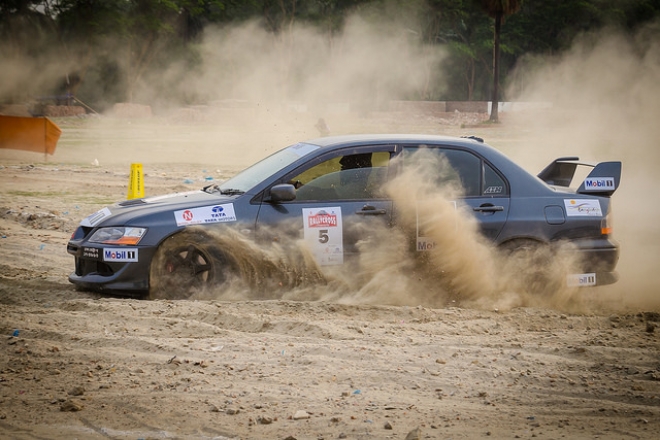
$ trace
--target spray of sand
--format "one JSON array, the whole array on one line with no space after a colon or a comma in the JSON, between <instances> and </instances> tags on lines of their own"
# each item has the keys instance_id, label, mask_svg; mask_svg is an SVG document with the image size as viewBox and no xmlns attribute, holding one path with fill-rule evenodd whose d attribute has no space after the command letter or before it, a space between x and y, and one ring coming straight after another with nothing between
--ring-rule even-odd
<instances>
[{"instance_id":1,"label":"spray of sand","mask_svg":"<svg viewBox=\"0 0 660 440\"><path fill-rule=\"evenodd\" d=\"M193 156L205 158L204 163L233 163L239 168L285 144L317 135L313 123L348 102L367 113L392 99L414 99L426 96L430 75L436 73L445 53L439 45L427 46L413 38L414 22L380 17L373 21L357 15L348 18L342 32L330 36L314 28L296 24L276 38L255 24L208 31L200 47L200 64L196 70L179 64L158 72L158 77L144 77L133 92L134 102L154 104L154 111L181 106L181 99L205 105L204 124L216 127L216 131L191 130L183 136L167 134L168 140L180 145L181 156L157 159L184 161ZM590 161L623 160L623 184L614 196L615 235L622 244L621 281L612 287L595 289L592 296L612 307L660 307L655 274L660 252L660 237L656 224L660 211L653 194L657 172L660 105L657 79L660 75L660 28L655 24L628 38L611 30L581 37L570 51L553 58L521 62L519 78L525 78L507 94L512 101L540 101L552 103L552 110L526 119L520 129L534 133L535 144L506 151L529 169L540 169L547 161L546 156L579 155ZM440 304L457 299L485 305L533 305L540 296L528 296L516 286L517 265L502 268L502 259L480 238L472 217L464 215L461 206L447 208L448 202L457 200L461 189L445 188L439 193L423 183L404 182L390 191L397 202L420 211L430 220L428 231L444 253L434 251L422 258L433 273L446 274L445 279L428 281L420 271L424 270L410 257L409 220L403 216L401 229L388 232L389 239L364 238L360 274L347 280L336 276L325 287L305 289L296 287L284 294L292 298L342 298L347 301ZM81 65L71 60L62 61L59 55L49 58L11 57L0 73L0 96L11 96L12 90L42 91ZM126 151L121 150L124 140L106 146L102 141L112 133L124 133L128 126L111 121L107 131L74 157L87 163L99 157L102 163L113 160L150 162L154 155L139 157L134 135ZM575 301L570 291L560 296L559 306ZM155 124L149 137L162 136L163 126ZM565 267L567 259L538 258ZM262 260L280 263L283 257L267 254ZM86 87L95 88L92 73L85 77ZM413 206L408 194L425 194ZM229 100L241 108L226 105Z\"/></svg>"},{"instance_id":2,"label":"spray of sand","mask_svg":"<svg viewBox=\"0 0 660 440\"><path fill-rule=\"evenodd\" d=\"M621 243L621 257L618 268L621 276L620 281L614 285L596 289L590 293L592 303L615 309L659 308L657 268L660 263L660 235L657 223L660 212L654 191L660 150L657 145L660 134L660 125L656 122L660 114L660 85L657 80L660 75L660 26L653 24L631 37L610 30L594 35L586 35L577 41L572 50L556 58L545 60L537 70L525 74L527 86L514 97L519 101L542 101L554 103L552 111L543 113L543 117L525 119L525 129L538 133L538 142L532 149L509 152L525 159L532 169L538 169L541 164L535 163L531 153L538 157L538 151L551 151L555 157L566 155L578 155L589 161L621 160L623 164L622 185L613 197L614 237Z\"/></svg>"},{"instance_id":3,"label":"spray of sand","mask_svg":"<svg viewBox=\"0 0 660 440\"><path fill-rule=\"evenodd\" d=\"M456 183L455 172L444 158L422 149L406 158L406 169L388 184L386 190L397 207L397 224L394 228L378 223L362 223L350 234L362 237L357 245L360 254L343 266L318 266L300 233L300 228L295 225L261 228L258 234L262 237L278 237L267 243L234 229L224 228L209 232L209 227L197 232L206 236L198 242L209 243L222 255L229 275L222 285L196 293L195 298L233 300L258 299L321 300L352 304L381 304L438 307L450 305L503 309L518 306L533 305L565 308L575 305L575 290L565 287L566 274L580 266L570 255L569 250L561 246L525 249L523 254L502 252L480 234L479 225L472 214L461 203L462 188ZM419 230L435 247L423 252L417 251L416 236Z\"/></svg>"}]
</instances>

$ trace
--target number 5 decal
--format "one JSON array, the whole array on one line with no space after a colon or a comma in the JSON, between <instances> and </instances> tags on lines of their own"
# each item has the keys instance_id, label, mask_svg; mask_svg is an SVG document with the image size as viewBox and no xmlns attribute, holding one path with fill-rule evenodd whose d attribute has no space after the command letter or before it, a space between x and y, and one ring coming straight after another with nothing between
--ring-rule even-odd
<instances>
[{"instance_id":1,"label":"number 5 decal","mask_svg":"<svg viewBox=\"0 0 660 440\"><path fill-rule=\"evenodd\" d=\"M303 208L304 238L309 248L319 265L335 265L343 263L343 244L341 207L324 207L322 208Z\"/></svg>"}]
</instances>

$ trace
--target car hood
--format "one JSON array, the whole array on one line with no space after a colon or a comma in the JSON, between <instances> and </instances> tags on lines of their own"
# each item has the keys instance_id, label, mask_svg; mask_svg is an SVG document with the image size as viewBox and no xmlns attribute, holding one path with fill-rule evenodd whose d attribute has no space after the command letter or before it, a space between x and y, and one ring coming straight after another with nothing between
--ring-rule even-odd
<instances>
[{"instance_id":1,"label":"car hood","mask_svg":"<svg viewBox=\"0 0 660 440\"><path fill-rule=\"evenodd\" d=\"M187 209L215 204L222 204L234 201L241 196L227 196L207 193L202 190L162 195L137 199L130 199L102 209L82 220L81 226L93 227L102 226L135 225L156 222L161 223L165 218L173 220L173 216L163 216L164 213L172 213L178 210Z\"/></svg>"}]
</instances>

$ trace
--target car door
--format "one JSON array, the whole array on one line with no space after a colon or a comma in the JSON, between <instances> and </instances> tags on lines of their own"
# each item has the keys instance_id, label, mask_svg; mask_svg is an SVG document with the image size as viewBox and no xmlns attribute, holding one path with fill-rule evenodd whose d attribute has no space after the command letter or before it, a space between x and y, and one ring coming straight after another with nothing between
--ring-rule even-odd
<instances>
[{"instance_id":1,"label":"car door","mask_svg":"<svg viewBox=\"0 0 660 440\"><path fill-rule=\"evenodd\" d=\"M423 145L425 150L438 158L438 163L447 163L453 172L449 173L445 171L438 169L437 182L438 186L446 184L448 179L456 179L463 191L464 196L459 200L451 200L455 207L463 205L477 218L482 234L492 240L496 240L507 219L509 208L509 187L504 176L482 158L471 151L447 146L435 146ZM425 250L433 245L432 240L424 235L423 229L417 228L417 250ZM420 146L411 146L403 147L403 165L404 169L414 158L414 153L418 151ZM424 224L424 219L418 219L418 224Z\"/></svg>"},{"instance_id":2,"label":"car door","mask_svg":"<svg viewBox=\"0 0 660 440\"><path fill-rule=\"evenodd\" d=\"M319 265L335 265L342 264L358 254L357 242L390 225L392 213L392 203L382 188L389 179L390 159L396 149L393 145L353 147L327 153L289 173L275 183L291 183L296 189L296 199L278 203L262 202L257 219L257 233L260 241L280 241L285 238L304 239Z\"/></svg>"}]
</instances>

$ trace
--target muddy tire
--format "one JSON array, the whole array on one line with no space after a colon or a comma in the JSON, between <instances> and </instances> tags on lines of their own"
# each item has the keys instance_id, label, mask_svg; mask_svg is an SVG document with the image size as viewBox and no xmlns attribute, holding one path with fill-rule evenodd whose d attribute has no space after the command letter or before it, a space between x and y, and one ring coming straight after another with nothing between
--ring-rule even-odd
<instances>
[{"instance_id":1,"label":"muddy tire","mask_svg":"<svg viewBox=\"0 0 660 440\"><path fill-rule=\"evenodd\" d=\"M201 232L182 232L166 239L159 247L152 261L150 272L150 280L149 299L188 299L194 294L204 292L210 288L219 286L226 281L230 271L230 266L227 259L219 249L215 247L208 236Z\"/></svg>"},{"instance_id":2,"label":"muddy tire","mask_svg":"<svg viewBox=\"0 0 660 440\"><path fill-rule=\"evenodd\" d=\"M523 290L528 293L547 294L552 294L560 288L562 280L554 267L553 261L557 256L552 247L545 243L530 239L517 239L502 244L499 249L504 261L506 274L515 274L514 288Z\"/></svg>"}]
</instances>

